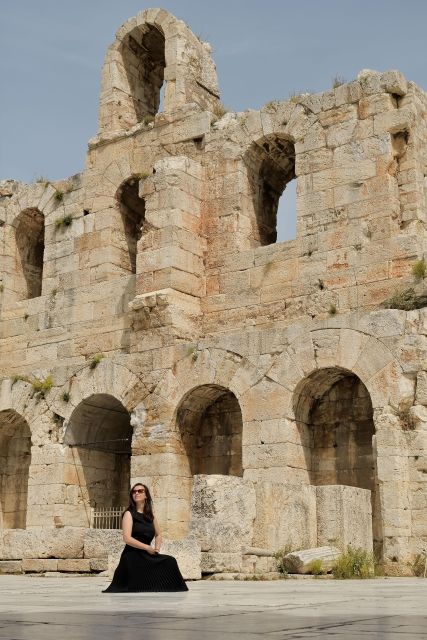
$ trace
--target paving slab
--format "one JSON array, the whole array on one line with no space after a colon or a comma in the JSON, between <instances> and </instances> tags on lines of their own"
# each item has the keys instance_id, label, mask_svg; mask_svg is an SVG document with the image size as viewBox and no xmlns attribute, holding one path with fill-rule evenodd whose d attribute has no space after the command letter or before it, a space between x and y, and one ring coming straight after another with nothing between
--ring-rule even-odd
<instances>
[{"instance_id":1,"label":"paving slab","mask_svg":"<svg viewBox=\"0 0 427 640\"><path fill-rule=\"evenodd\" d=\"M0 576L0 640L98 640L134 640L139 637L149 640L171 639L178 640L234 640L240 638L258 639L327 638L405 640L427 638L427 579L387 578L363 581L285 580L270 582L201 581L188 583L189 593L143 594L102 594L108 581L98 577L52 577Z\"/></svg>"}]
</instances>

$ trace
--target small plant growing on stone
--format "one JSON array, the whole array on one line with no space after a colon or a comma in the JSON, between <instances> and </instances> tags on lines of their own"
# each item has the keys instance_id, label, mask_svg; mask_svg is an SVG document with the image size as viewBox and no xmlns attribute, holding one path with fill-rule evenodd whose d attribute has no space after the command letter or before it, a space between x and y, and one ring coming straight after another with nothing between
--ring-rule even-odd
<instances>
[{"instance_id":1,"label":"small plant growing on stone","mask_svg":"<svg viewBox=\"0 0 427 640\"><path fill-rule=\"evenodd\" d=\"M0 284L0 292L3 292L4 290L4 285L2 284Z\"/></svg>"},{"instance_id":2,"label":"small plant growing on stone","mask_svg":"<svg viewBox=\"0 0 427 640\"><path fill-rule=\"evenodd\" d=\"M321 559L315 559L310 563L309 572L311 574L316 576L321 575L323 575L327 573L324 567L323 562Z\"/></svg>"},{"instance_id":3,"label":"small plant growing on stone","mask_svg":"<svg viewBox=\"0 0 427 640\"><path fill-rule=\"evenodd\" d=\"M373 578L375 575L375 560L372 553L360 548L356 548L348 547L346 552L343 553L337 560L332 569L333 576L338 579L348 579L355 578L362 579Z\"/></svg>"},{"instance_id":4,"label":"small plant growing on stone","mask_svg":"<svg viewBox=\"0 0 427 640\"><path fill-rule=\"evenodd\" d=\"M59 218L55 221L55 225L56 229L64 228L67 227L71 226L73 221L73 217L69 214Z\"/></svg>"},{"instance_id":5,"label":"small plant growing on stone","mask_svg":"<svg viewBox=\"0 0 427 640\"><path fill-rule=\"evenodd\" d=\"M65 391L61 394L61 399L66 403L68 403L70 401L70 397L71 397L69 392Z\"/></svg>"},{"instance_id":6,"label":"small plant growing on stone","mask_svg":"<svg viewBox=\"0 0 427 640\"><path fill-rule=\"evenodd\" d=\"M139 180L142 180L148 178L150 175L150 173L145 171L141 171L143 172L136 173L134 177Z\"/></svg>"},{"instance_id":7,"label":"small plant growing on stone","mask_svg":"<svg viewBox=\"0 0 427 640\"><path fill-rule=\"evenodd\" d=\"M104 360L105 356L103 353L98 353L96 354L95 354L90 362L89 367L92 370L94 370L102 360L103 358Z\"/></svg>"},{"instance_id":8,"label":"small plant growing on stone","mask_svg":"<svg viewBox=\"0 0 427 640\"><path fill-rule=\"evenodd\" d=\"M346 81L344 77L338 74L334 76L332 80L332 88L335 89L344 84L345 84Z\"/></svg>"},{"instance_id":9,"label":"small plant growing on stone","mask_svg":"<svg viewBox=\"0 0 427 640\"><path fill-rule=\"evenodd\" d=\"M427 574L427 554L417 554L412 564L412 568L414 575L418 577L422 577L426 578Z\"/></svg>"},{"instance_id":10,"label":"small plant growing on stone","mask_svg":"<svg viewBox=\"0 0 427 640\"><path fill-rule=\"evenodd\" d=\"M51 375L49 375L44 379L34 378L30 381L33 388L33 395L38 399L44 398L48 392L52 389L53 385L53 379Z\"/></svg>"},{"instance_id":11,"label":"small plant growing on stone","mask_svg":"<svg viewBox=\"0 0 427 640\"><path fill-rule=\"evenodd\" d=\"M390 309L411 310L422 308L427 306L427 294L423 294L417 295L413 287L402 291L397 291L382 303L382 307Z\"/></svg>"},{"instance_id":12,"label":"small plant growing on stone","mask_svg":"<svg viewBox=\"0 0 427 640\"><path fill-rule=\"evenodd\" d=\"M424 258L422 259L417 261L412 267L412 273L417 280L421 280L425 278L427 270L427 264Z\"/></svg>"},{"instance_id":13,"label":"small plant growing on stone","mask_svg":"<svg viewBox=\"0 0 427 640\"><path fill-rule=\"evenodd\" d=\"M190 356L193 362L196 362L198 358L198 352L196 348L194 347L190 347L188 350L188 356Z\"/></svg>"},{"instance_id":14,"label":"small plant growing on stone","mask_svg":"<svg viewBox=\"0 0 427 640\"><path fill-rule=\"evenodd\" d=\"M275 554L274 556L276 560L276 564L278 572L286 576L288 575L289 571L286 562L285 556L292 551L292 545L288 542L284 547L280 548Z\"/></svg>"},{"instance_id":15,"label":"small plant growing on stone","mask_svg":"<svg viewBox=\"0 0 427 640\"><path fill-rule=\"evenodd\" d=\"M218 120L222 118L225 114L229 112L229 109L220 101L216 101L212 109L212 111L215 116Z\"/></svg>"},{"instance_id":16,"label":"small plant growing on stone","mask_svg":"<svg viewBox=\"0 0 427 640\"><path fill-rule=\"evenodd\" d=\"M154 116L150 115L146 115L141 119L141 123L145 126L147 126L153 122L154 120Z\"/></svg>"},{"instance_id":17,"label":"small plant growing on stone","mask_svg":"<svg viewBox=\"0 0 427 640\"><path fill-rule=\"evenodd\" d=\"M19 381L23 381L28 382L28 377L26 376L21 375L17 374L12 377L12 386Z\"/></svg>"},{"instance_id":18,"label":"small plant growing on stone","mask_svg":"<svg viewBox=\"0 0 427 640\"><path fill-rule=\"evenodd\" d=\"M62 201L64 197L64 191L60 189L56 189L54 197L55 199L58 203L62 202Z\"/></svg>"},{"instance_id":19,"label":"small plant growing on stone","mask_svg":"<svg viewBox=\"0 0 427 640\"><path fill-rule=\"evenodd\" d=\"M49 185L50 184L50 180L45 176L42 175L38 176L37 175L35 182L41 184L43 184L45 187Z\"/></svg>"},{"instance_id":20,"label":"small plant growing on stone","mask_svg":"<svg viewBox=\"0 0 427 640\"><path fill-rule=\"evenodd\" d=\"M335 315L337 313L337 309L336 305L332 303L329 307L328 312L331 315Z\"/></svg>"}]
</instances>

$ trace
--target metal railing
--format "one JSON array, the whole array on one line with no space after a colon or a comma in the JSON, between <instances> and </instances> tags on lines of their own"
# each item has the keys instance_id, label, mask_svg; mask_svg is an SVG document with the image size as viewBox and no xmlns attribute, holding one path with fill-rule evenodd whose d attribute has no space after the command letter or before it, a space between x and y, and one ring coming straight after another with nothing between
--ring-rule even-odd
<instances>
[{"instance_id":1,"label":"metal railing","mask_svg":"<svg viewBox=\"0 0 427 640\"><path fill-rule=\"evenodd\" d=\"M97 507L91 509L91 528L96 529L121 529L122 514L127 507Z\"/></svg>"}]
</instances>

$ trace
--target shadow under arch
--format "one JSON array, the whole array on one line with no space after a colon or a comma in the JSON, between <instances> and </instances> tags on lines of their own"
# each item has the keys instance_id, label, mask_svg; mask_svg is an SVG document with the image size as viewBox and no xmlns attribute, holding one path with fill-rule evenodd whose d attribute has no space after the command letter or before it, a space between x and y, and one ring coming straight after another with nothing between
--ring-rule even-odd
<instances>
[{"instance_id":1,"label":"shadow under arch","mask_svg":"<svg viewBox=\"0 0 427 640\"><path fill-rule=\"evenodd\" d=\"M25 419L13 409L0 411L0 528L9 529L26 529L29 468L31 460L31 435L29 426Z\"/></svg>"},{"instance_id":2,"label":"shadow under arch","mask_svg":"<svg viewBox=\"0 0 427 640\"><path fill-rule=\"evenodd\" d=\"M63 443L69 446L75 471L73 479L80 492L80 497L87 511L88 522L90 519L89 507L115 507L127 505L130 482L130 467L132 428L130 422L130 414L118 399L108 394L94 394L82 400L72 413L68 422Z\"/></svg>"},{"instance_id":3,"label":"shadow under arch","mask_svg":"<svg viewBox=\"0 0 427 640\"><path fill-rule=\"evenodd\" d=\"M374 442L375 430L371 397L367 388L360 378L349 370L339 367L327 367L315 371L302 380L295 389L293 401L294 414L301 438L307 443L309 476L311 484L318 486L325 485L343 485L357 487L371 491L372 516L374 548L380 552L382 536L376 457Z\"/></svg>"},{"instance_id":4,"label":"shadow under arch","mask_svg":"<svg viewBox=\"0 0 427 640\"><path fill-rule=\"evenodd\" d=\"M205 384L194 388L188 392L180 402L176 415L176 421L181 437L182 444L187 456L191 476L202 474L214 474L242 476L242 434L243 428L242 415L239 403L233 392L226 388L215 384Z\"/></svg>"}]
</instances>

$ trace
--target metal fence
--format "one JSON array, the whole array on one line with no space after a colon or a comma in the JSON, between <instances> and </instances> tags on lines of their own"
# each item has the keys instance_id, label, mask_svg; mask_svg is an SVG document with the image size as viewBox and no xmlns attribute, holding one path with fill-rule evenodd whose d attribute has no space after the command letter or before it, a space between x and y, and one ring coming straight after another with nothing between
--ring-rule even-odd
<instances>
[{"instance_id":1,"label":"metal fence","mask_svg":"<svg viewBox=\"0 0 427 640\"><path fill-rule=\"evenodd\" d=\"M105 507L103 508L92 508L91 519L91 528L98 529L121 529L121 525L122 515L126 507Z\"/></svg>"}]
</instances>

